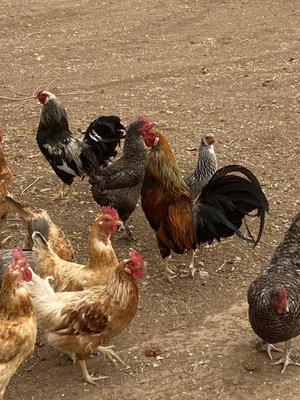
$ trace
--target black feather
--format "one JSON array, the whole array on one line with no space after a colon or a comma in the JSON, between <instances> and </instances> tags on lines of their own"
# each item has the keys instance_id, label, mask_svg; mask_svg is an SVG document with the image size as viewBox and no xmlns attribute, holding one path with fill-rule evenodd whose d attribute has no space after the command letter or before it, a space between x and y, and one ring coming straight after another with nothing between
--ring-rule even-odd
<instances>
[{"instance_id":1,"label":"black feather","mask_svg":"<svg viewBox=\"0 0 300 400\"><path fill-rule=\"evenodd\" d=\"M235 234L242 239L251 242L255 245L260 241L265 223L265 215L269 208L267 200L257 179L251 171L246 168L239 165L229 165L218 170L213 176L207 185L202 189L201 194L195 201L193 209L195 215L197 240L198 244L205 242L211 243L215 239L219 241L222 238L229 237ZM251 233L248 238L243 235L239 229L243 222L244 216L257 209L257 215L260 219L260 230L255 241ZM239 172L245 175L248 179L232 174L234 172Z\"/></svg>"},{"instance_id":2,"label":"black feather","mask_svg":"<svg viewBox=\"0 0 300 400\"><path fill-rule=\"evenodd\" d=\"M115 116L101 116L94 120L88 127L84 136L83 141L86 145L92 149L96 157L99 164L106 166L108 158L117 156L116 148L120 143L120 141L124 136L125 127L121 123L119 117Z\"/></svg>"}]
</instances>

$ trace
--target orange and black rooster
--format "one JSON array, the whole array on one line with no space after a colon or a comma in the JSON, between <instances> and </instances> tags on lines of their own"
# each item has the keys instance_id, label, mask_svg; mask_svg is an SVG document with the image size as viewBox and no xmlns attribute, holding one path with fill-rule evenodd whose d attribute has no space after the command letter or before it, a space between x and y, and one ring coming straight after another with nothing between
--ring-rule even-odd
<instances>
[{"instance_id":1,"label":"orange and black rooster","mask_svg":"<svg viewBox=\"0 0 300 400\"><path fill-rule=\"evenodd\" d=\"M268 202L257 179L251 171L239 165L229 165L218 170L203 188L200 195L194 202L192 194L181 175L172 151L165 137L160 133L153 130L152 125L144 116L139 118L144 121L142 133L146 146L150 149L150 153L142 189L142 207L146 217L152 228L156 232L157 240L161 255L165 260L165 275L169 281L177 275L168 265L171 250L180 255L187 250L190 258L189 265L190 275L194 276L196 270L194 264L194 252L197 246L203 243L211 243L216 240L234 235L251 242L255 245L259 242L264 228L265 214L268 210ZM239 230L246 215L257 209L257 215L260 219L260 228L257 239L245 237ZM246 177L236 176L233 172L241 173Z\"/></svg>"}]
</instances>

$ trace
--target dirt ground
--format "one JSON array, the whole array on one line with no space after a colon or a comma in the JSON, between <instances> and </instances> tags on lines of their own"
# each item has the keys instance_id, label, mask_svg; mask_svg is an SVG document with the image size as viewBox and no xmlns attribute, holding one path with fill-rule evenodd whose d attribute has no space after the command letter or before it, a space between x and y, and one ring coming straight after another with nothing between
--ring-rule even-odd
<instances>
[{"instance_id":1,"label":"dirt ground","mask_svg":"<svg viewBox=\"0 0 300 400\"><path fill-rule=\"evenodd\" d=\"M220 166L237 162L249 167L259 178L270 201L270 212L261 244L255 249L235 238L198 252L197 260L203 262L209 275L204 280L197 274L195 279L178 279L169 285L162 276L162 264L152 232L139 207L130 218L137 241L134 245L148 263L147 275L141 284L140 308L131 327L112 342L129 366L117 368L100 357L88 361L89 369L96 374L107 374L109 378L96 387L83 383L80 368L70 364L66 357L48 348L39 349L25 362L11 381L5 399L67 399L112 400L219 399L297 399L300 391L299 370L292 366L281 376L279 366L272 366L266 356L255 349L256 338L249 325L247 316L246 293L249 284L267 262L299 206L296 177L299 173L296 151L298 136L297 114L298 108L299 59L296 50L299 45L299 23L297 28L296 1L281 0L149 1L34 0L28 1L2 0L0 5L1 51L0 96L21 99L15 92L31 95L38 86L52 82L51 90L60 95L67 110L72 130L76 134L98 115L117 114L126 125L142 112L157 123L169 139L183 173L192 170L198 154L187 149L199 146L199 139L204 132L213 132L217 138L216 149ZM35 99L17 101L0 98L0 124L6 133L5 149L6 157L14 173L14 195L20 200L48 210L55 221L65 229L76 249L79 261L87 258L86 240L90 224L98 208L91 197L87 182L76 182L77 200L69 204L48 200L61 184L39 152L35 139L40 110ZM20 243L23 232L19 221L8 221L7 230L14 235L7 247ZM115 238L114 244L119 257L126 255L129 245L123 238ZM147 358L144 351L154 346L162 350L158 358ZM186 257L175 256L173 261L179 268L184 266ZM299 338L293 342L299 355L300 343Z\"/></svg>"}]
</instances>

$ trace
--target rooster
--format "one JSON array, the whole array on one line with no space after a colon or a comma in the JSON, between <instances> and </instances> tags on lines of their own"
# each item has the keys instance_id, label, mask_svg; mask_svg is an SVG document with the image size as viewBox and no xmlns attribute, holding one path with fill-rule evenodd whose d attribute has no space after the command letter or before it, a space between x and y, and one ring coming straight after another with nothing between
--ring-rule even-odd
<instances>
[{"instance_id":1,"label":"rooster","mask_svg":"<svg viewBox=\"0 0 300 400\"><path fill-rule=\"evenodd\" d=\"M265 214L268 209L268 203L258 181L251 171L242 166L230 165L218 170L204 187L200 196L193 203L193 195L181 176L180 172L172 151L165 137L161 133L153 131L152 124L144 117L139 117L144 121L142 133L146 146L151 150L142 188L142 207L149 224L156 233L157 240L161 255L165 260L164 272L169 281L177 275L169 266L168 260L172 251L182 255L187 249L189 256L189 270L192 278L195 274L194 253L197 246L203 243L210 243L214 240L229 237L235 234L241 238L252 242L256 245L260 240L264 226ZM257 210L257 214L260 218L260 229L256 240L244 236L239 229L243 222L244 216L254 210ZM246 178L231 174L238 171L243 174Z\"/></svg>"},{"instance_id":2,"label":"rooster","mask_svg":"<svg viewBox=\"0 0 300 400\"><path fill-rule=\"evenodd\" d=\"M36 239L33 248L33 257L36 263L36 272L42 277L52 276L53 280L52 284L56 291L73 291L82 290L89 287L101 284L105 284L112 273L118 264L118 260L115 253L110 240L111 236L117 232L118 228L121 224L117 211L110 207L102 207L100 214L98 215L92 225L89 241L89 247L90 257L89 262L85 265L63 260L55 253L49 244L41 234L37 232L35 233Z\"/></svg>"},{"instance_id":3,"label":"rooster","mask_svg":"<svg viewBox=\"0 0 300 400\"><path fill-rule=\"evenodd\" d=\"M3 147L4 136L4 132L0 127L0 230L1 232L1 227L3 220L4 222L9 211L9 206L5 200L5 195L11 192L12 186L12 174L10 169L6 162L4 155L2 145Z\"/></svg>"},{"instance_id":4,"label":"rooster","mask_svg":"<svg viewBox=\"0 0 300 400\"><path fill-rule=\"evenodd\" d=\"M0 399L3 399L4 393L11 378L25 358L27 358L33 350L35 342L37 330L37 325L32 303L28 294L23 287L24 282L29 282L32 278L32 274L28 267L28 263L21 251L16 249L12 252L13 260L6 272L4 276L0 293Z\"/></svg>"},{"instance_id":5,"label":"rooster","mask_svg":"<svg viewBox=\"0 0 300 400\"><path fill-rule=\"evenodd\" d=\"M207 134L202 137L199 151L198 160L195 170L185 179L186 183L189 187L195 199L199 195L200 195L202 188L207 184L218 168L216 155L214 149L215 138L213 134Z\"/></svg>"},{"instance_id":6,"label":"rooster","mask_svg":"<svg viewBox=\"0 0 300 400\"><path fill-rule=\"evenodd\" d=\"M100 165L106 165L107 161L110 157L115 155L115 149L119 142L122 135L120 130L124 128L120 123L120 118L113 116L99 118L90 125L82 141L79 140L73 136L70 131L66 112L61 102L54 94L47 91L42 91L37 93L37 98L43 106L36 138L39 148L57 175L63 182L64 186L59 196L64 198L66 189L72 184L75 176L82 177L89 174L91 164L96 162ZM101 134L104 130L105 137L102 138ZM72 189L69 190L69 197L71 197ZM105 145L108 141L109 146Z\"/></svg>"},{"instance_id":7,"label":"rooster","mask_svg":"<svg viewBox=\"0 0 300 400\"><path fill-rule=\"evenodd\" d=\"M285 342L284 354L275 364L283 364L282 373L285 371L288 364L292 364L300 366L300 363L294 361L290 355L290 340L300 335L300 213L298 213L294 219L283 240L276 250L271 260L270 264L252 283L248 290L249 318L252 328L257 335L267 343L264 346L270 358L272 359L271 350L280 351L273 346L273 343Z\"/></svg>"},{"instance_id":8,"label":"rooster","mask_svg":"<svg viewBox=\"0 0 300 400\"><path fill-rule=\"evenodd\" d=\"M123 153L122 157L106 168L95 169L90 178L91 190L94 200L99 204L116 208L123 223L128 238L133 239L132 233L126 222L136 207L139 198L147 160L147 152L140 133L140 124L136 122L129 125L124 143Z\"/></svg>"},{"instance_id":9,"label":"rooster","mask_svg":"<svg viewBox=\"0 0 300 400\"><path fill-rule=\"evenodd\" d=\"M137 252L133 251L129 255L129 259L121 261L108 280L106 285L92 287L83 291L55 293L49 284L47 279L43 280L33 272L33 280L27 285L27 289L32 297L39 326L47 336L47 344L70 355L74 361L78 361L82 369L84 380L94 385L99 378L103 380L104 376L94 377L89 374L86 365L86 361L92 354L101 352L110 358L120 360L110 347L103 347L104 343L122 332L131 322L137 311L139 295L137 282L143 275L143 260ZM40 238L34 234L33 236L35 243L39 246Z\"/></svg>"}]
</instances>

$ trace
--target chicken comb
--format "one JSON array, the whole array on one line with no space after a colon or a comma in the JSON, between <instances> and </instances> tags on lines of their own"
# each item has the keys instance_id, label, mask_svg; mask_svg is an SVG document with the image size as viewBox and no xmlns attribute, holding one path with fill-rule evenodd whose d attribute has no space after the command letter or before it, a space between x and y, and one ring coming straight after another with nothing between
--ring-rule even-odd
<instances>
[{"instance_id":1,"label":"chicken comb","mask_svg":"<svg viewBox=\"0 0 300 400\"><path fill-rule=\"evenodd\" d=\"M142 135L149 134L152 128L153 128L153 124L146 116L142 115L138 117L138 121L140 125L140 131Z\"/></svg>"},{"instance_id":2,"label":"chicken comb","mask_svg":"<svg viewBox=\"0 0 300 400\"><path fill-rule=\"evenodd\" d=\"M108 206L102 206L101 209L103 214L107 214L111 216L114 220L119 220L119 216L118 212L115 208Z\"/></svg>"},{"instance_id":3,"label":"chicken comb","mask_svg":"<svg viewBox=\"0 0 300 400\"><path fill-rule=\"evenodd\" d=\"M129 254L130 257L135 264L140 265L144 265L144 261L143 259L137 251L130 251Z\"/></svg>"},{"instance_id":4,"label":"chicken comb","mask_svg":"<svg viewBox=\"0 0 300 400\"><path fill-rule=\"evenodd\" d=\"M12 256L14 261L23 260L25 258L22 249L18 248L17 248L12 251Z\"/></svg>"}]
</instances>

